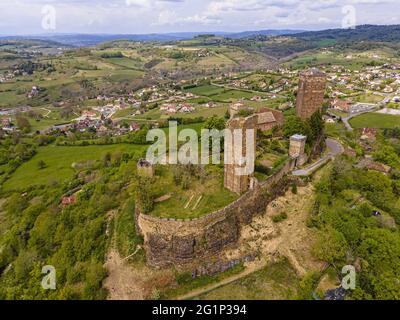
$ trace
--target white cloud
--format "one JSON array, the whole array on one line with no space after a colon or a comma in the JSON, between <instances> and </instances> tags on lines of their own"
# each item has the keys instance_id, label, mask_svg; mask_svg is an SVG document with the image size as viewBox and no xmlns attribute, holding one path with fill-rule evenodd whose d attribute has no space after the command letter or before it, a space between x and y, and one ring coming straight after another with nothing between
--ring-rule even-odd
<instances>
[{"instance_id":1,"label":"white cloud","mask_svg":"<svg viewBox=\"0 0 400 320\"><path fill-rule=\"evenodd\" d=\"M183 31L238 31L259 28L290 28L313 29L332 27L340 27L343 18L342 7L346 5L352 5L356 8L358 24L368 23L383 24L400 21L395 14L398 10L398 4L400 0L116 0L112 1L108 0L0 0L0 8L2 15L0 22L0 34L33 33L44 32L41 28L41 8L46 4L54 5L57 11L57 32L124 33L139 33Z\"/></svg>"}]
</instances>

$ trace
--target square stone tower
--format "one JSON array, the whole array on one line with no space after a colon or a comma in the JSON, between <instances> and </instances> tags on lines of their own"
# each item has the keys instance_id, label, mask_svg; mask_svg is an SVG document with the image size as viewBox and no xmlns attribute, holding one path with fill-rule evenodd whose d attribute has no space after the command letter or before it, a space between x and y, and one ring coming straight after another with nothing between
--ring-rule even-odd
<instances>
[{"instance_id":1,"label":"square stone tower","mask_svg":"<svg viewBox=\"0 0 400 320\"><path fill-rule=\"evenodd\" d=\"M296 110L297 116L304 120L308 119L318 110L322 108L323 104L327 81L325 73L315 68L311 68L300 73L299 86L297 95L297 99Z\"/></svg>"},{"instance_id":2,"label":"square stone tower","mask_svg":"<svg viewBox=\"0 0 400 320\"><path fill-rule=\"evenodd\" d=\"M241 156L246 159L247 152L252 152L255 160L258 116L256 114L245 118L236 118L229 120L226 128L230 130L233 138L235 130L241 130L242 134L242 151ZM225 163L225 167L224 184L226 188L238 194L241 194L247 191L250 187L251 179L254 175L254 163L250 164L253 169L251 173L244 175L238 175L236 169L242 169L246 167L246 163L239 163L236 161L230 161L233 163ZM233 139L229 143L226 139L225 149L226 147L225 153L238 156L237 152L240 152L240 148L235 145L235 140ZM246 129L254 130L254 150L246 150ZM239 157L235 157L236 160Z\"/></svg>"},{"instance_id":3,"label":"square stone tower","mask_svg":"<svg viewBox=\"0 0 400 320\"><path fill-rule=\"evenodd\" d=\"M297 159L296 163L296 167L298 165L302 165L306 162L305 148L307 137L302 135L296 134L291 137L290 140L289 154L291 158L296 159Z\"/></svg>"}]
</instances>

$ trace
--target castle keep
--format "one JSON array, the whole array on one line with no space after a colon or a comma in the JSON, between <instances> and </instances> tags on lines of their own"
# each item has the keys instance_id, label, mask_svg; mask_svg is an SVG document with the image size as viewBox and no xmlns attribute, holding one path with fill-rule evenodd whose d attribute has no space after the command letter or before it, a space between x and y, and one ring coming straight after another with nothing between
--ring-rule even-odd
<instances>
[{"instance_id":1,"label":"castle keep","mask_svg":"<svg viewBox=\"0 0 400 320\"><path fill-rule=\"evenodd\" d=\"M297 116L304 120L310 118L316 111L321 109L323 104L325 91L326 87L326 74L315 68L310 69L300 73L299 86L297 96L297 101L296 110Z\"/></svg>"},{"instance_id":2,"label":"castle keep","mask_svg":"<svg viewBox=\"0 0 400 320\"><path fill-rule=\"evenodd\" d=\"M254 174L242 175L238 175L236 170L242 170L246 167L246 163L237 160L241 158L246 158L247 152L252 152L254 156L256 153L256 139L258 119L257 115L244 118L235 118L228 121L227 127L231 132L233 138L235 130L241 130L242 134L242 142L241 154L237 154L240 152L240 146L235 146L235 138L225 147L229 150L224 151L234 157L230 163L225 165L225 173L224 184L226 188L238 194L241 194L247 191L250 187L251 179ZM254 150L247 150L246 137L246 130L254 130ZM254 170L254 162L252 166Z\"/></svg>"},{"instance_id":3,"label":"castle keep","mask_svg":"<svg viewBox=\"0 0 400 320\"><path fill-rule=\"evenodd\" d=\"M307 156L305 153L305 148L307 137L302 135L296 134L291 137L290 140L289 154L291 158L296 160L295 165L296 166L300 166L304 164L307 160Z\"/></svg>"},{"instance_id":4,"label":"castle keep","mask_svg":"<svg viewBox=\"0 0 400 320\"><path fill-rule=\"evenodd\" d=\"M229 155L224 167L224 187L240 195L238 199L221 209L197 218L180 219L176 218L162 218L142 213L139 207L135 207L135 224L138 234L143 236L147 262L151 266L159 267L176 266L190 264L201 264L205 257L219 255L227 246L238 244L241 228L245 225L249 225L254 217L265 212L265 208L277 197L284 194L288 188L290 179L286 176L294 170L296 166L304 164L308 159L305 149L306 137L299 135L292 136L290 142L289 159L275 172L264 181L258 181L254 176L255 158L248 157L248 153L256 155L256 149L257 131L261 124L270 124L269 116L259 116L272 111L264 108L260 113L245 117L233 117L227 124L227 128L232 134L232 139L226 138L225 150ZM138 170L141 175L147 176L152 172L147 163L140 160L138 164ZM254 130L254 143L249 151L247 144L246 130ZM246 167L247 161L251 161L250 166L251 170L238 174L237 169L241 171ZM241 137L235 141L235 132L241 132Z\"/></svg>"},{"instance_id":5,"label":"castle keep","mask_svg":"<svg viewBox=\"0 0 400 320\"><path fill-rule=\"evenodd\" d=\"M154 168L152 164L148 161L144 159L140 159L137 164L137 169L138 175L143 177L147 177L149 178L154 176Z\"/></svg>"}]
</instances>

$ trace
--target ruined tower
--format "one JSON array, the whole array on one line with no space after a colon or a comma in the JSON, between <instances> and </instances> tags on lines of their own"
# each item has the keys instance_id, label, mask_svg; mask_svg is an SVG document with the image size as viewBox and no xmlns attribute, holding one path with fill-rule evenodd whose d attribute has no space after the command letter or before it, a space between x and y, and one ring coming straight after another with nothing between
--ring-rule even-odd
<instances>
[{"instance_id":1,"label":"ruined tower","mask_svg":"<svg viewBox=\"0 0 400 320\"><path fill-rule=\"evenodd\" d=\"M150 178L154 176L154 168L152 164L148 161L144 159L140 159L137 164L137 172L139 176L144 177Z\"/></svg>"},{"instance_id":2,"label":"ruined tower","mask_svg":"<svg viewBox=\"0 0 400 320\"><path fill-rule=\"evenodd\" d=\"M257 115L253 115L245 118L235 118L228 121L227 127L230 131L233 138L235 132L242 132L242 150L234 143L239 144L234 139L226 140L225 148L225 153L232 155L234 159L229 163L225 163L225 173L224 184L226 188L238 194L241 194L247 191L250 187L252 178L254 174L254 161L250 165L252 168L252 172L247 174L237 174L239 170L244 170L247 164L236 160L241 156L245 159L248 154L248 152L253 154L255 158L256 148L257 125L258 119ZM246 129L254 130L254 150L247 150L246 143ZM241 150L241 154L237 154L240 152Z\"/></svg>"},{"instance_id":3,"label":"ruined tower","mask_svg":"<svg viewBox=\"0 0 400 320\"><path fill-rule=\"evenodd\" d=\"M297 101L296 110L297 116L304 120L310 118L316 111L321 109L323 104L326 86L326 74L318 69L314 68L311 68L300 73L299 86L297 96Z\"/></svg>"},{"instance_id":4,"label":"ruined tower","mask_svg":"<svg viewBox=\"0 0 400 320\"><path fill-rule=\"evenodd\" d=\"M305 147L306 143L307 137L302 135L296 134L291 137L290 140L289 154L292 159L296 159L296 166L300 166L304 164L306 161Z\"/></svg>"}]
</instances>

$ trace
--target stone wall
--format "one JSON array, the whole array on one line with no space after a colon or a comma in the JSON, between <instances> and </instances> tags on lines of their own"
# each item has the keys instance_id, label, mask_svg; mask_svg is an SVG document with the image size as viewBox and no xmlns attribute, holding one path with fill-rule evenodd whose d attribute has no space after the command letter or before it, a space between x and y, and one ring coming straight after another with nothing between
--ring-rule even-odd
<instances>
[{"instance_id":1,"label":"stone wall","mask_svg":"<svg viewBox=\"0 0 400 320\"><path fill-rule=\"evenodd\" d=\"M294 169L294 159L286 162L279 171L264 182L256 185L253 189L244 194L240 198L223 209L196 219L185 220L173 219L164 219L142 214L136 209L135 215L138 231L143 235L148 265L163 267L191 263L205 256L214 255L221 251L229 245L236 244L238 240L241 226L250 223L255 215L265 212L267 205L277 197L284 194L288 185L286 179L282 178Z\"/></svg>"}]
</instances>

